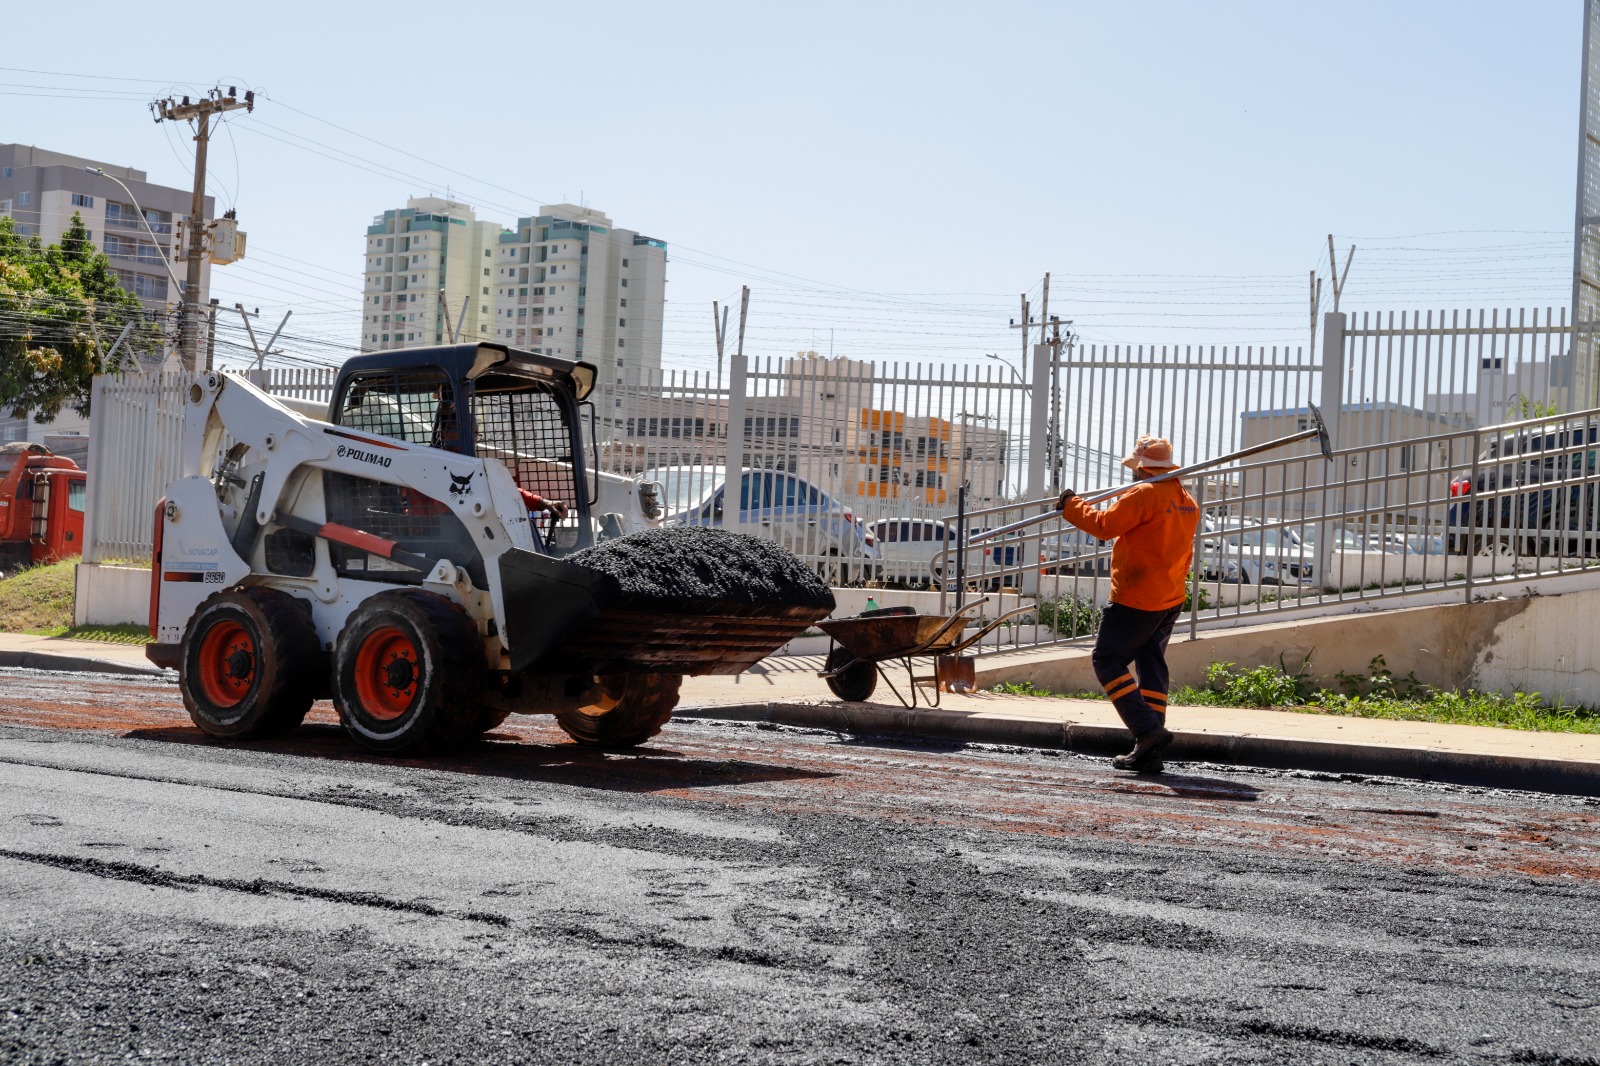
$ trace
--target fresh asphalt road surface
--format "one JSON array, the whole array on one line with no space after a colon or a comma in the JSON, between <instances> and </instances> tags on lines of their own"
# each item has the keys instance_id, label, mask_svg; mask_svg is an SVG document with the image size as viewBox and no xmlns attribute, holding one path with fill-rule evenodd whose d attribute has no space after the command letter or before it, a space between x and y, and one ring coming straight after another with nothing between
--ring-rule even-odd
<instances>
[{"instance_id":1,"label":"fresh asphalt road surface","mask_svg":"<svg viewBox=\"0 0 1600 1066\"><path fill-rule=\"evenodd\" d=\"M190 726L170 683L0 670L0 1062L665 1062L1600 1062L1600 804L1581 799L1178 765L1158 779L1117 775L1101 761L1043 752L912 745L715 722L675 722L648 748L617 757L572 746L545 719L515 719L487 741L435 762L371 758L346 741L323 704L298 734L282 741L231 747L208 742Z\"/></svg>"}]
</instances>

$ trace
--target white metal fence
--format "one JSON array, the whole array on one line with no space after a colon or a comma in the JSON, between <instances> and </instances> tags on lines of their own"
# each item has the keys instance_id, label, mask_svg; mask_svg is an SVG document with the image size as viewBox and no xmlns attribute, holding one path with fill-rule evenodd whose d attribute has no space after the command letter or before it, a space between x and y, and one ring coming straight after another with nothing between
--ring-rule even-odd
<instances>
[{"instance_id":1,"label":"white metal fence","mask_svg":"<svg viewBox=\"0 0 1600 1066\"><path fill-rule=\"evenodd\" d=\"M181 466L183 394L190 379L177 371L98 376L92 386L83 562L90 563L147 560L152 553L153 508ZM328 369L276 368L248 375L270 393L327 403L337 371Z\"/></svg>"},{"instance_id":2,"label":"white metal fence","mask_svg":"<svg viewBox=\"0 0 1600 1066\"><path fill-rule=\"evenodd\" d=\"M878 541L891 524L904 520L931 519L951 509L963 484L972 498L993 505L1019 494L1029 460L1027 387L996 365L962 368L805 357L736 361L726 385L696 372L652 372L637 382L613 387L615 419L601 427L597 450L602 471L659 479L666 487L672 521L737 528L782 542L834 581L860 583L877 574Z\"/></svg>"},{"instance_id":3,"label":"white metal fence","mask_svg":"<svg viewBox=\"0 0 1600 1066\"><path fill-rule=\"evenodd\" d=\"M1194 600L1206 605L1191 625L1358 599L1385 598L1519 576L1570 573L1598 554L1593 537L1528 534L1527 490L1502 492L1512 511L1486 510L1487 530L1452 530L1450 483L1478 476L1478 456L1502 437L1492 427L1528 418L1528 440L1550 438L1555 453L1582 435L1573 419L1571 329L1561 313L1494 312L1325 316L1319 348L1088 346L1066 350L1054 365L1041 345L1026 376L992 360L962 367L801 357L733 359L726 380L695 372L654 372L610 386L595 427L595 464L601 471L663 480L672 521L715 523L769 537L790 547L837 583L923 584L952 591L958 561L973 593L1008 586L1054 603L1104 600L1108 549L1065 527L1046 528L983 550L952 550L963 487L970 531L1022 516L1057 485L1088 491L1125 478L1118 460L1142 431L1172 438L1184 463L1207 460L1305 428L1311 403L1320 404L1340 453L1332 467L1310 458L1311 444L1209 473L1194 485L1211 529L1198 545ZM151 510L179 462L181 384L175 377L129 376L95 383L85 561L98 562L149 556ZM327 403L335 371L269 370L259 382L271 393ZM1018 627L1012 641L1073 639L1044 617L1036 627ZM1422 544L1424 562L1380 548ZM1587 481L1570 460L1561 460L1561 478ZM1480 557L1452 550L1465 545L1501 554ZM941 551L948 569L931 570Z\"/></svg>"}]
</instances>

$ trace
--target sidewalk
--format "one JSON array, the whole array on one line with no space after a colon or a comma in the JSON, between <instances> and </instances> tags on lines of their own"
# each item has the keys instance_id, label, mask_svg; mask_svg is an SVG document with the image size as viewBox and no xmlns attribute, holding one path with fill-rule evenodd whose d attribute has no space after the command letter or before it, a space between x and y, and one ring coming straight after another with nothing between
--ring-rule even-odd
<instances>
[{"instance_id":1,"label":"sidewalk","mask_svg":"<svg viewBox=\"0 0 1600 1066\"><path fill-rule=\"evenodd\" d=\"M1355 718L1264 709L1172 706L1168 724L1177 737L1167 759L1334 773L1389 776L1481 786L1600 796L1600 734L1545 733L1477 726ZM937 710L919 706L932 689L920 689L918 710L905 710L880 678L873 704L850 704L836 700L819 677L821 657L767 659L742 676L685 678L679 716L761 721L860 734L885 734L1058 749L1107 756L1127 750L1132 742L1108 701L1006 695L983 691L967 695L944 694ZM888 674L905 694L904 671L895 666Z\"/></svg>"},{"instance_id":2,"label":"sidewalk","mask_svg":"<svg viewBox=\"0 0 1600 1066\"><path fill-rule=\"evenodd\" d=\"M1481 786L1600 796L1600 734L1542 733L1485 727L1353 718L1258 709L1173 706L1168 720L1177 737L1168 759L1331 773L1389 776ZM967 695L944 694L941 708L904 709L881 679L872 703L851 704L836 700L817 674L821 656L770 658L742 675L685 678L678 710L679 717L766 722L853 734L897 735L966 743L990 743L1109 755L1128 749L1129 737L1107 701L1005 695L983 691ZM175 675L150 665L139 646L0 633L0 666L123 674ZM904 693L904 672L894 668L889 675ZM923 687L918 700L933 693Z\"/></svg>"},{"instance_id":3,"label":"sidewalk","mask_svg":"<svg viewBox=\"0 0 1600 1066\"><path fill-rule=\"evenodd\" d=\"M167 673L145 659L143 646L7 633L0 633L0 667L16 667L46 670L82 671L115 674L137 674L160 675Z\"/></svg>"}]
</instances>

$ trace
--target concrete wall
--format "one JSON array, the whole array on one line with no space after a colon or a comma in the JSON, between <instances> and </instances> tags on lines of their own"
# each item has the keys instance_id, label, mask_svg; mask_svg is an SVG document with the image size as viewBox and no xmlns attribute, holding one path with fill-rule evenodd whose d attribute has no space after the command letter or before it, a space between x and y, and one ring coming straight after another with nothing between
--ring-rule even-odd
<instances>
[{"instance_id":1,"label":"concrete wall","mask_svg":"<svg viewBox=\"0 0 1600 1066\"><path fill-rule=\"evenodd\" d=\"M1364 673L1374 655L1383 655L1390 670L1400 678L1414 672L1419 680L1435 688L1539 692L1547 699L1600 707L1600 589L1559 594L1384 611L1276 623L1201 634L1195 641L1176 635L1167 651L1173 684L1203 685L1207 667L1216 661L1233 662L1242 668L1279 664L1294 672L1309 655L1311 677L1332 688L1339 672ZM1056 692L1099 690L1086 650L1055 650L979 660L978 682L985 687L1002 681L1031 682Z\"/></svg>"},{"instance_id":2,"label":"concrete wall","mask_svg":"<svg viewBox=\"0 0 1600 1066\"><path fill-rule=\"evenodd\" d=\"M107 625L148 622L151 570L144 568L122 567L95 564L79 564L75 570L74 623L79 625L94 624Z\"/></svg>"}]
</instances>

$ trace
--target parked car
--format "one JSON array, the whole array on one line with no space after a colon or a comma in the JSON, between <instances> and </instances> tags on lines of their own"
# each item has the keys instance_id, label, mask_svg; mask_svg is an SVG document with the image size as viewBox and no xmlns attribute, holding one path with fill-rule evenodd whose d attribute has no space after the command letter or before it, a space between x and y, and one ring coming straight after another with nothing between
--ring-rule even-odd
<instances>
[{"instance_id":1,"label":"parked car","mask_svg":"<svg viewBox=\"0 0 1600 1066\"><path fill-rule=\"evenodd\" d=\"M874 536L857 521L851 509L800 477L786 472L746 469L742 472L736 520L728 515L723 470L702 465L655 468L644 473L642 480L661 484L667 512L663 525L738 525L783 546L815 566L825 579L842 585L869 576L879 555Z\"/></svg>"},{"instance_id":2,"label":"parked car","mask_svg":"<svg viewBox=\"0 0 1600 1066\"><path fill-rule=\"evenodd\" d=\"M1268 527L1253 523L1246 525L1219 525L1203 537L1201 557L1202 576L1210 579L1257 584L1311 584L1314 578L1314 552L1293 529Z\"/></svg>"},{"instance_id":3,"label":"parked car","mask_svg":"<svg viewBox=\"0 0 1600 1066\"><path fill-rule=\"evenodd\" d=\"M1448 516L1448 547L1451 554L1600 554L1596 533L1600 528L1600 496L1594 480L1600 471L1600 427L1591 421L1587 426L1531 428L1499 436L1484 446L1475 479L1470 473L1455 478L1450 485L1451 504Z\"/></svg>"},{"instance_id":4,"label":"parked car","mask_svg":"<svg viewBox=\"0 0 1600 1066\"><path fill-rule=\"evenodd\" d=\"M877 577L887 583L925 587L941 580L944 567L954 570L952 557L938 558L943 551L955 543L955 532L942 521L934 519L886 518L869 523L867 527L874 540L879 562L875 572Z\"/></svg>"},{"instance_id":5,"label":"parked car","mask_svg":"<svg viewBox=\"0 0 1600 1066\"><path fill-rule=\"evenodd\" d=\"M1053 564L1051 569L1063 573L1094 575L1109 575L1112 542L1097 538L1081 530L1073 528L1045 538L1041 545L1047 562Z\"/></svg>"},{"instance_id":6,"label":"parked car","mask_svg":"<svg viewBox=\"0 0 1600 1066\"><path fill-rule=\"evenodd\" d=\"M1342 524L1328 525L1331 551L1365 551L1364 539L1361 534ZM1314 553L1322 526L1315 522L1309 522L1293 530L1295 537L1302 543L1306 545L1308 554Z\"/></svg>"}]
</instances>

